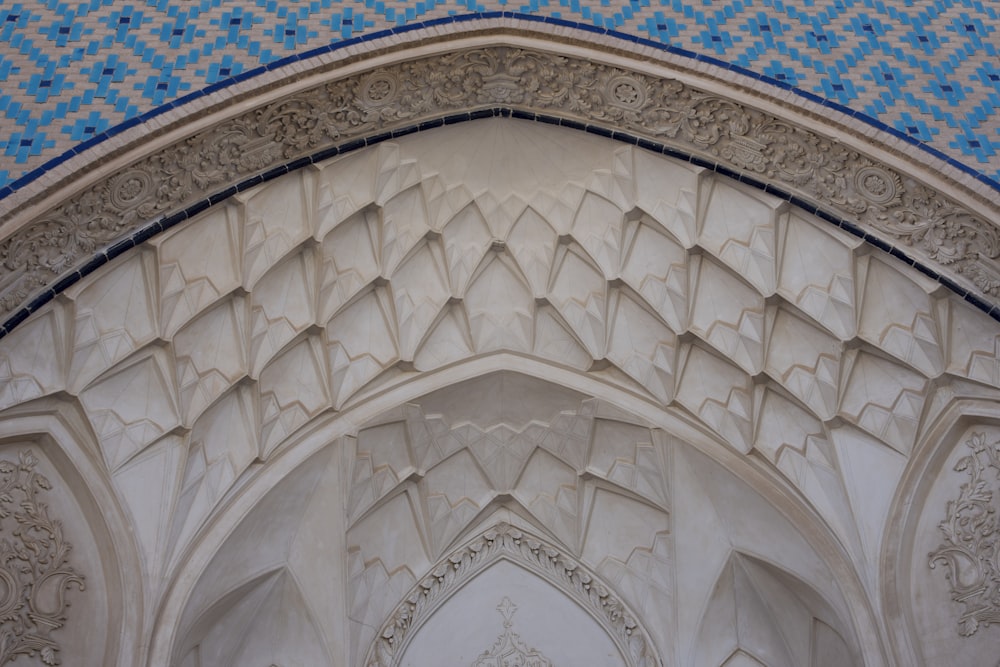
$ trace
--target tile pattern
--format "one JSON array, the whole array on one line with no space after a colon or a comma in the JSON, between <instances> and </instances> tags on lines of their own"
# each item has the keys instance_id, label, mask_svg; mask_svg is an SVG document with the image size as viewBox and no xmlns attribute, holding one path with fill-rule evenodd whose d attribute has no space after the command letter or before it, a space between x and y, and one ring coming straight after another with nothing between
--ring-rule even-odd
<instances>
[{"instance_id":1,"label":"tile pattern","mask_svg":"<svg viewBox=\"0 0 1000 667\"><path fill-rule=\"evenodd\" d=\"M154 0L123 2L104 0L17 2L0 0L0 185L22 186L45 170L40 168L68 152L101 140L122 123L289 56L397 27L474 13L502 12L555 19L711 58L744 69L780 85L838 104L964 164L1000 190L1000 7L995 3L972 0L790 0L529 0L521 5L503 0L243 0Z\"/></svg>"}]
</instances>

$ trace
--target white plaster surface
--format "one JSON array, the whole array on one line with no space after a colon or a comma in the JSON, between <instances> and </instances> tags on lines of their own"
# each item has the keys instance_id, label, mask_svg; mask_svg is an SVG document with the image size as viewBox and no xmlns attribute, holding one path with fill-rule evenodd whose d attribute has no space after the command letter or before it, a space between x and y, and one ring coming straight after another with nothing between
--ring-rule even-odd
<instances>
[{"instance_id":1,"label":"white plaster surface","mask_svg":"<svg viewBox=\"0 0 1000 667\"><path fill-rule=\"evenodd\" d=\"M624 664L618 650L598 623L557 589L509 562L502 561L489 569L467 585L422 628L401 658L400 667L439 667L443 665L473 665L482 654L494 658L491 648L504 633L504 615L497 609L507 597L515 607L511 615L512 629L527 648L536 650L553 665L592 665L596 667L618 667ZM480 664L517 666L522 655L508 650L507 656L497 651L497 662Z\"/></svg>"},{"instance_id":2,"label":"white plaster surface","mask_svg":"<svg viewBox=\"0 0 1000 667\"><path fill-rule=\"evenodd\" d=\"M617 649L603 626L567 590L507 562L465 579L419 623L400 665L471 664L503 630L496 607L506 595L519 607L512 628L554 665L841 667L848 665L990 664L1000 624L983 625L968 640L959 636L949 582L925 558L941 541L936 528L963 479L942 459L962 447L961 423L995 417L1000 380L997 324L917 273L829 225L749 188L620 143L540 124L498 119L466 123L381 144L263 185L172 230L87 277L0 342L0 437L29 416L33 427L16 444L44 449L48 432L69 432L75 454L45 472L60 489L51 511L64 521L88 589L74 595L56 637L65 650L120 621L122 642L110 641L84 664L285 667L296 665L380 666L377 648L407 600L420 600L434 572L457 572L456 554L501 522L539 537L562 561L585 569L626 611L653 657L647 663ZM86 460L87 492L76 475L53 470ZM122 578L101 576L101 561L121 563ZM926 467L937 482L913 485Z\"/></svg>"}]
</instances>

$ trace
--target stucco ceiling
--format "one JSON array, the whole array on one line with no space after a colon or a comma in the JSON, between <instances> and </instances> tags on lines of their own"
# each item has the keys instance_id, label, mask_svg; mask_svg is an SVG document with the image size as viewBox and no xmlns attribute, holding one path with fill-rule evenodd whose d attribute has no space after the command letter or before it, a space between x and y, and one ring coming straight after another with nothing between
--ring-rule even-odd
<instances>
[{"instance_id":1,"label":"stucco ceiling","mask_svg":"<svg viewBox=\"0 0 1000 667\"><path fill-rule=\"evenodd\" d=\"M82 655L84 665L423 665L436 656L441 618L477 618L458 664L466 664L497 635L493 606L506 594L523 607L518 621L555 603L526 594L532 580L503 575L484 589L468 583L499 558L541 575L588 610L590 595L574 593L575 571L596 582L596 610L624 608L634 627L592 614L612 638L632 628L633 665L803 666L978 664L995 646L991 525L962 519L991 506L1000 433L993 417L1000 384L997 335L992 320L924 276L787 202L698 166L588 133L510 118L489 118L414 133L317 163L241 192L150 239L72 285L0 342L0 472L37 468L67 495L52 498L53 516L65 521L69 563L88 586L65 597L73 605L50 642L65 656ZM562 650L576 645L551 629L529 642L558 664L583 664ZM950 571L970 577L969 589L950 585ZM965 572L963 553L984 569Z\"/></svg>"}]
</instances>

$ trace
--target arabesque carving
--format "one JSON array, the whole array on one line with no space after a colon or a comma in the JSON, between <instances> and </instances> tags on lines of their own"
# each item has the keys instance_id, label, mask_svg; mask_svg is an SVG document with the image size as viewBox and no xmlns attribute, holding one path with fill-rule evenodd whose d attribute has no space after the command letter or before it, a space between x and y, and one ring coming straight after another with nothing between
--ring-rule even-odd
<instances>
[{"instance_id":1,"label":"arabesque carving","mask_svg":"<svg viewBox=\"0 0 1000 667\"><path fill-rule=\"evenodd\" d=\"M37 654L45 665L58 665L60 646L50 635L65 623L67 602L64 595L72 584L83 590L84 580L67 561L72 545L64 540L61 523L49 517L47 506L38 500L37 493L51 489L51 483L35 470L39 460L29 451L22 451L17 462L0 459L0 666L15 661L20 655L31 657Z\"/></svg>"},{"instance_id":2,"label":"arabesque carving","mask_svg":"<svg viewBox=\"0 0 1000 667\"><path fill-rule=\"evenodd\" d=\"M951 584L953 600L962 604L965 608L958 621L959 633L963 636L971 636L982 626L1000 623L1000 523L997 500L1000 488L1000 442L988 443L985 434L975 432L965 444L972 450L972 454L962 457L955 466L954 470L968 473L969 479L961 485L959 497L947 503L946 519L938 525L946 541L930 555L930 567L934 568L939 561L945 563L946 575Z\"/></svg>"},{"instance_id":3,"label":"arabesque carving","mask_svg":"<svg viewBox=\"0 0 1000 667\"><path fill-rule=\"evenodd\" d=\"M518 607L508 597L504 597L497 609L504 617L504 631L489 650L485 651L472 663L471 667L512 667L516 665L522 667L552 667L552 662L536 649L528 647L518 634L513 631L512 627L513 623L512 618Z\"/></svg>"},{"instance_id":4,"label":"arabesque carving","mask_svg":"<svg viewBox=\"0 0 1000 667\"><path fill-rule=\"evenodd\" d=\"M990 260L1000 254L998 230L955 201L846 146L770 115L669 78L659 78L577 58L518 48L492 47L472 49L405 62L323 84L262 106L159 150L69 199L0 243L0 314L11 312L68 269L79 266L99 249L160 218L263 171L332 146L461 111L499 107L535 111L623 130L752 174L914 250L924 260L996 297L1000 297L1000 273Z\"/></svg>"},{"instance_id":5,"label":"arabesque carving","mask_svg":"<svg viewBox=\"0 0 1000 667\"><path fill-rule=\"evenodd\" d=\"M597 576L563 550L506 523L498 523L440 561L427 576L423 577L391 614L382 627L365 660L366 667L386 667L395 666L415 632L432 614L435 610L477 574L500 559L508 559L524 567L557 587L583 607L601 624L618 647L629 667L661 667L653 644L633 613L626 606Z\"/></svg>"}]
</instances>

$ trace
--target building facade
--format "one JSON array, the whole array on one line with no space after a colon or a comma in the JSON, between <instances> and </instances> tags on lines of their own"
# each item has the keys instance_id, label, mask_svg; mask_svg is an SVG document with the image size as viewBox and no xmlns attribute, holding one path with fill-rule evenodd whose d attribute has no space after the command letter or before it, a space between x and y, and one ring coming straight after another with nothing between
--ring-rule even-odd
<instances>
[{"instance_id":1,"label":"building facade","mask_svg":"<svg viewBox=\"0 0 1000 667\"><path fill-rule=\"evenodd\" d=\"M472 665L698 667L995 664L1000 644L1000 309L998 132L997 10L976 3L750 4L464 6L209 2L6 7L1 68L8 135L0 215L0 636L0 664L300 667Z\"/></svg>"}]
</instances>

